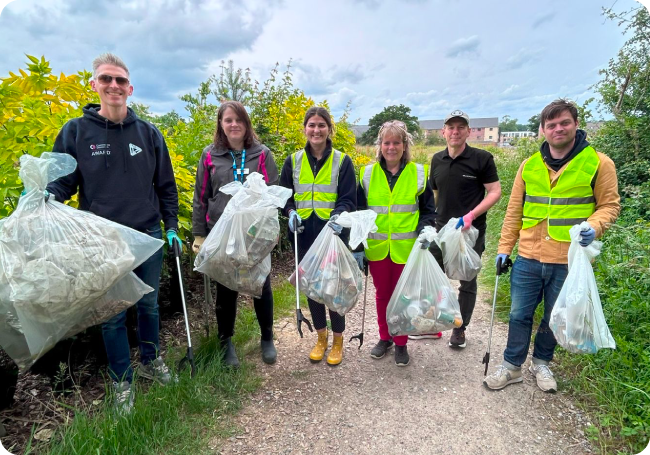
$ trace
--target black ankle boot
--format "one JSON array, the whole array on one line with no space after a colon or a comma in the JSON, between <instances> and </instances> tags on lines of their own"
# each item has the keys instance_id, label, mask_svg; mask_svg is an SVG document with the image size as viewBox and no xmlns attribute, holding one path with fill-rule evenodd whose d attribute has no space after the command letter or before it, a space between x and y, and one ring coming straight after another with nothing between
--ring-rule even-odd
<instances>
[{"instance_id":1,"label":"black ankle boot","mask_svg":"<svg viewBox=\"0 0 650 455\"><path fill-rule=\"evenodd\" d=\"M230 338L227 338L221 341L221 345L223 350L223 359L226 366L234 368L238 368L240 366L239 361L236 354L234 346Z\"/></svg>"},{"instance_id":2,"label":"black ankle boot","mask_svg":"<svg viewBox=\"0 0 650 455\"><path fill-rule=\"evenodd\" d=\"M267 364L274 364L277 359L277 351L274 345L272 337L270 340L261 340L261 348L262 360Z\"/></svg>"}]
</instances>

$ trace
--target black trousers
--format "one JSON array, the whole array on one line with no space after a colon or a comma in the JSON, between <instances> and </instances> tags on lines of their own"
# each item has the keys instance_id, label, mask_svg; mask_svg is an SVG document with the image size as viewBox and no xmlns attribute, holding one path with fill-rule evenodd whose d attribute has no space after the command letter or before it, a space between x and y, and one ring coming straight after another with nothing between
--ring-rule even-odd
<instances>
[{"instance_id":1,"label":"black trousers","mask_svg":"<svg viewBox=\"0 0 650 455\"><path fill-rule=\"evenodd\" d=\"M476 277L470 281L460 281L459 293L458 297L463 323L461 329L465 330L471 319L475 307L477 292L477 277ZM480 257L485 249L485 229L479 231L479 235L473 248ZM431 252L444 272L443 255L437 244L433 241L430 248Z\"/></svg>"},{"instance_id":2,"label":"black trousers","mask_svg":"<svg viewBox=\"0 0 650 455\"><path fill-rule=\"evenodd\" d=\"M224 340L233 336L237 309L237 304L238 292L230 289L217 282L216 311L219 339ZM269 274L263 286L261 298L254 298L254 307L259 325L261 330L261 336L262 340L271 340L273 337L273 296Z\"/></svg>"},{"instance_id":3,"label":"black trousers","mask_svg":"<svg viewBox=\"0 0 650 455\"><path fill-rule=\"evenodd\" d=\"M325 305L308 298L308 304L311 315L314 328L317 330L323 329L327 327L327 322L326 318L327 310ZM345 317L332 310L329 310L332 331L336 333L342 333L345 329ZM311 245L302 245L299 240L298 250L299 262L301 261Z\"/></svg>"}]
</instances>

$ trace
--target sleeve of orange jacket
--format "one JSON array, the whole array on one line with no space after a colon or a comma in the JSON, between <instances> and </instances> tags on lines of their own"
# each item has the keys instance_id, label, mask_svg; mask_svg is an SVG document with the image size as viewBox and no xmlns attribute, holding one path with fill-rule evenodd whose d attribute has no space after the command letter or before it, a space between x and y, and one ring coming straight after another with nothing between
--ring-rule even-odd
<instances>
[{"instance_id":1,"label":"sleeve of orange jacket","mask_svg":"<svg viewBox=\"0 0 650 455\"><path fill-rule=\"evenodd\" d=\"M527 160L525 160L520 166L518 170L514 181L502 227L498 248L498 254L505 254L510 255L519 238L519 234L522 226L523 207L525 192L525 184L522 177L523 167Z\"/></svg>"},{"instance_id":2,"label":"sleeve of orange jacket","mask_svg":"<svg viewBox=\"0 0 650 455\"><path fill-rule=\"evenodd\" d=\"M600 163L594 186L594 196L596 200L595 211L587 220L596 232L596 237L600 238L603 234L616 220L620 212L620 197L618 191L618 187L617 176L615 166L612 160L602 153L598 152Z\"/></svg>"}]
</instances>

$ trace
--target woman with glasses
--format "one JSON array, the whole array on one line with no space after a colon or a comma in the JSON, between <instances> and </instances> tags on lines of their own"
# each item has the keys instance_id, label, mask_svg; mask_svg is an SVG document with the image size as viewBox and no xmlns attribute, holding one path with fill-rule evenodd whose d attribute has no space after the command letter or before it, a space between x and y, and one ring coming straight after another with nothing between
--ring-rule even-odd
<instances>
[{"instance_id":1,"label":"woman with glasses","mask_svg":"<svg viewBox=\"0 0 650 455\"><path fill-rule=\"evenodd\" d=\"M369 260L369 267L376 290L376 303L380 340L371 351L371 357L379 359L384 357L388 349L395 345L395 363L399 366L407 366L410 360L407 348L408 336L397 336L391 339L386 319L386 309L411 250L419 234L425 226L433 224L436 215L433 193L428 183L428 166L412 162L410 152L412 141L405 124L400 121L388 121L381 128L376 142L377 150L376 162L363 168L360 173L357 197L359 210L370 209L377 213L376 223L379 231L369 234L367 250L354 253L358 262ZM422 240L422 248L428 248L428 242Z\"/></svg>"},{"instance_id":2,"label":"woman with glasses","mask_svg":"<svg viewBox=\"0 0 650 455\"><path fill-rule=\"evenodd\" d=\"M334 222L340 213L356 211L356 181L352 160L345 154L332 148L331 135L333 131L332 122L329 112L324 107L312 107L306 112L303 124L307 142L304 148L289 156L284 163L280 179L280 185L294 190L294 194L288 201L284 210L289 219L289 231L298 233L298 255L301 260L323 228L331 221L330 226L337 234L341 234L342 228ZM310 353L309 358L314 363L322 361L328 346L328 335L325 305L308 298L308 303L314 326L318 334L317 343ZM327 363L333 366L341 363L343 356L343 332L345 328L345 317L329 310L333 339L332 348L327 358Z\"/></svg>"},{"instance_id":3,"label":"woman with glasses","mask_svg":"<svg viewBox=\"0 0 650 455\"><path fill-rule=\"evenodd\" d=\"M272 154L268 148L260 143L252 127L251 121L243 105L235 101L228 101L221 104L218 114L214 141L203 150L198 166L195 187L192 216L194 240L193 247L194 253L198 252L205 239L220 217L231 196L219 191L222 186L235 181L244 182L250 173L257 172L263 175L268 186L278 184L278 170ZM231 367L239 367L239 362L231 338L234 333L238 292L217 283L216 312L219 338L223 349L224 362ZM273 297L269 275L264 283L261 298L254 298L254 306L261 332L261 349L263 361L268 364L276 363L277 352L273 342Z\"/></svg>"}]
</instances>

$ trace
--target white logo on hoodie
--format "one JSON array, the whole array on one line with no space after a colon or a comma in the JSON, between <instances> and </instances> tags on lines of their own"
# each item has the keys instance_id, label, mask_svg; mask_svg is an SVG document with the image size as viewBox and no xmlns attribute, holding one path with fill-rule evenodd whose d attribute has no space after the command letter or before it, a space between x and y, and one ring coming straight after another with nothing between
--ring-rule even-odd
<instances>
[{"instance_id":1,"label":"white logo on hoodie","mask_svg":"<svg viewBox=\"0 0 650 455\"><path fill-rule=\"evenodd\" d=\"M140 147L130 143L129 145L130 151L131 156L134 156L143 151L142 150Z\"/></svg>"}]
</instances>

